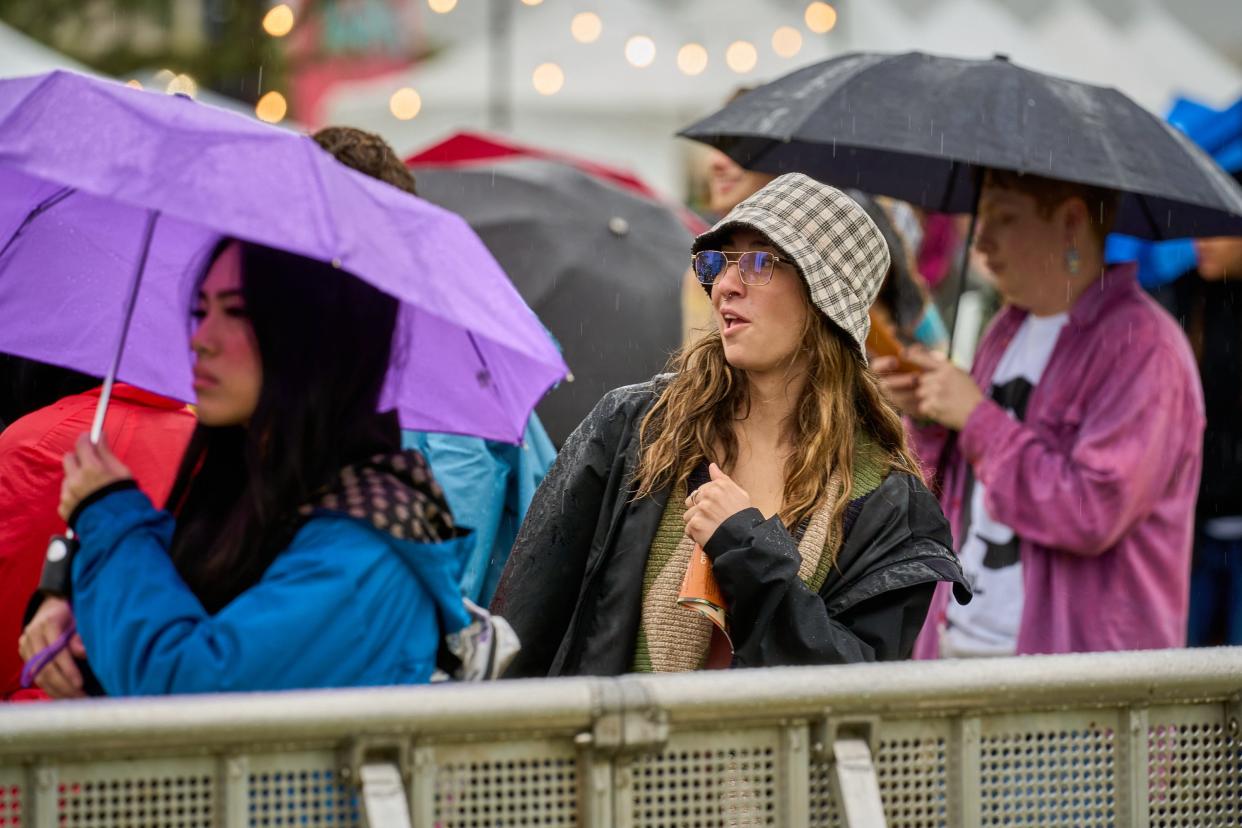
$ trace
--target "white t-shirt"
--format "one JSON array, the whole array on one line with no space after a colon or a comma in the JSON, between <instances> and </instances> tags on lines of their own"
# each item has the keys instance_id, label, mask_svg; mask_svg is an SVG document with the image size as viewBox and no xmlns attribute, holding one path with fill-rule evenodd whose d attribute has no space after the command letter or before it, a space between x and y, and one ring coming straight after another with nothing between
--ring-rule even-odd
<instances>
[{"instance_id":1,"label":"white t-shirt","mask_svg":"<svg viewBox=\"0 0 1242 828\"><path fill-rule=\"evenodd\" d=\"M962 567L974 593L973 601L963 606L951 601L947 614L947 622L941 642L941 657L1001 656L1014 654L1024 599L1019 540L1011 528L993 518L986 509L984 485L975 479L972 471L966 487L963 518L964 538L959 554ZM993 375L988 396L1019 421L1024 421L1028 400L1040 379L1068 317L1065 313L1046 317L1027 316L1003 355Z\"/></svg>"}]
</instances>

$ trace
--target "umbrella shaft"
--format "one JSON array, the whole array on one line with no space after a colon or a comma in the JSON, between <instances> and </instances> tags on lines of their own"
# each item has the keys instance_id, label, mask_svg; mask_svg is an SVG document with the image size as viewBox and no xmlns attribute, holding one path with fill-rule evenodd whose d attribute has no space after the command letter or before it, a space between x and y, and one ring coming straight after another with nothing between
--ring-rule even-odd
<instances>
[{"instance_id":1,"label":"umbrella shaft","mask_svg":"<svg viewBox=\"0 0 1242 828\"><path fill-rule=\"evenodd\" d=\"M92 444L98 444L101 438L104 421L112 390L119 367L145 268L156 222L159 211L149 211L147 217L142 243L126 303L116 345L108 371L105 377L102 390L95 414L90 434Z\"/></svg>"}]
</instances>

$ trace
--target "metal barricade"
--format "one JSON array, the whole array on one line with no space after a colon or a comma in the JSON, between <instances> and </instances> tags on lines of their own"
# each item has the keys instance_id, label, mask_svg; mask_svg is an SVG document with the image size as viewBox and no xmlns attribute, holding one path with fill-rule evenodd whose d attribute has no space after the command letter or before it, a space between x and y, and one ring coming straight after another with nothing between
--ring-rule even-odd
<instances>
[{"instance_id":1,"label":"metal barricade","mask_svg":"<svg viewBox=\"0 0 1242 828\"><path fill-rule=\"evenodd\" d=\"M332 826L364 825L479 828L483 826L553 826L679 828L734 826L1168 826L1242 826L1242 648L781 669L359 690L91 701L0 708L0 827L146 828Z\"/></svg>"}]
</instances>

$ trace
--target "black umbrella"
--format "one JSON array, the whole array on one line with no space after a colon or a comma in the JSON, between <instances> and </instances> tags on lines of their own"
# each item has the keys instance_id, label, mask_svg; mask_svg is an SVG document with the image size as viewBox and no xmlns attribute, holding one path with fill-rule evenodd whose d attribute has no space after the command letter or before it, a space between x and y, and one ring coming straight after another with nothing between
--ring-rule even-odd
<instances>
[{"instance_id":1,"label":"black umbrella","mask_svg":"<svg viewBox=\"0 0 1242 828\"><path fill-rule=\"evenodd\" d=\"M836 185L899 198L937 212L973 212L982 168L995 168L1113 189L1124 193L1115 230L1144 238L1242 235L1242 189L1188 138L1114 89L1088 85L1024 69L999 56L989 60L969 60L926 55L854 53L805 67L758 88L679 134L716 146L744 167L772 173L799 171Z\"/></svg>"},{"instance_id":2,"label":"black umbrella","mask_svg":"<svg viewBox=\"0 0 1242 828\"><path fill-rule=\"evenodd\" d=\"M549 393L536 409L553 441L560 445L608 389L649 379L661 369L681 339L680 284L688 266L691 237L675 214L661 203L632 194L566 164L546 160L516 159L483 166L440 168L420 166L415 169L419 196L464 216L500 263L526 301L558 340L574 378Z\"/></svg>"}]
</instances>

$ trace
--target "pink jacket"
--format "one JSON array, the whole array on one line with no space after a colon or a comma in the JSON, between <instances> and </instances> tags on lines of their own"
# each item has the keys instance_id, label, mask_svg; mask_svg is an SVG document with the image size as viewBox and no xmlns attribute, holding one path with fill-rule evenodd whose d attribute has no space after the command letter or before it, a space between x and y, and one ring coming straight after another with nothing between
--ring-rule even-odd
<instances>
[{"instance_id":1,"label":"pink jacket","mask_svg":"<svg viewBox=\"0 0 1242 828\"><path fill-rule=\"evenodd\" d=\"M1202 456L1204 405L1197 369L1189 346L1175 321L1139 289L1133 264L1111 267L1077 301L1027 409L1025 423L1017 421L989 399L978 406L954 441L943 427L911 428L917 453L940 485L940 501L960 545L962 504L968 462L985 487L988 512L1020 536L1025 598L1017 641L1018 654L1147 649L1185 646L1193 523ZM1000 313L981 340L972 374L984 389L1026 314L1010 306ZM938 630L950 599L949 590L938 588L915 651L915 658L936 658L939 649Z\"/></svg>"}]
</instances>

